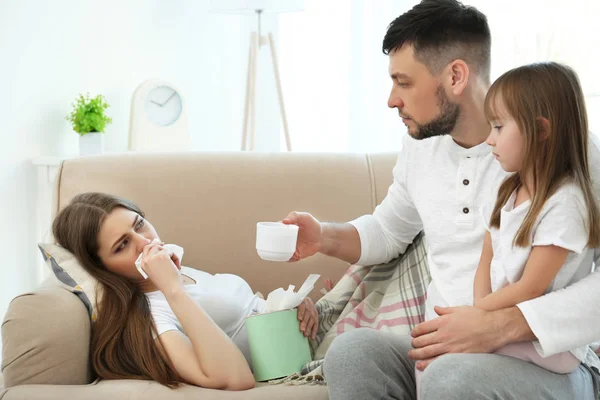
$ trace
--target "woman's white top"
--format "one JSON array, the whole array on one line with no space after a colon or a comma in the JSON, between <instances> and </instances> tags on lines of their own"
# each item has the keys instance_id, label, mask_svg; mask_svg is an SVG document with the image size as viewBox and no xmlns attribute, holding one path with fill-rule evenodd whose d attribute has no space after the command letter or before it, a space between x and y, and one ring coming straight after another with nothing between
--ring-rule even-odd
<instances>
[{"instance_id":1,"label":"woman's white top","mask_svg":"<svg viewBox=\"0 0 600 400\"><path fill-rule=\"evenodd\" d=\"M192 279L197 283L184 285L185 290L210 317L232 340L240 349L250 364L249 348L244 320L248 316L264 311L266 301L254 294L247 282L239 276L228 274L213 274L191 268L182 266L181 273ZM185 334L184 329L161 291L145 293L150 303L151 313L159 336L166 331L177 330Z\"/></svg>"}]
</instances>

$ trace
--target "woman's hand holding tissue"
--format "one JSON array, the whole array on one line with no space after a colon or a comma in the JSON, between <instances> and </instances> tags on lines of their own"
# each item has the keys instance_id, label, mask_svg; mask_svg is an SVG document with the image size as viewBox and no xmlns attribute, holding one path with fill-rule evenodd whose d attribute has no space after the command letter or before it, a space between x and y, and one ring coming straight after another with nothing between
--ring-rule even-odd
<instances>
[{"instance_id":1,"label":"woman's hand holding tissue","mask_svg":"<svg viewBox=\"0 0 600 400\"><path fill-rule=\"evenodd\" d=\"M165 295L176 292L183 287L183 283L180 272L181 267L179 258L173 253L162 247L165 244L156 240L145 246L142 255L142 267L156 287Z\"/></svg>"},{"instance_id":2,"label":"woman's hand holding tissue","mask_svg":"<svg viewBox=\"0 0 600 400\"><path fill-rule=\"evenodd\" d=\"M303 333L305 337L309 337L314 340L318 329L318 313L315 306L313 302L310 298L306 297L301 304L297 307L298 311L298 319L300 322L300 329Z\"/></svg>"}]
</instances>

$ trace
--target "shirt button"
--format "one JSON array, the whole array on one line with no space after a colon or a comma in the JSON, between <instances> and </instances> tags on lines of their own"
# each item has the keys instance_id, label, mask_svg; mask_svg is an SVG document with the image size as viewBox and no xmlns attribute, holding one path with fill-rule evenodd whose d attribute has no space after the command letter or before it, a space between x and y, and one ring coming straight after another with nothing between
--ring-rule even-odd
<instances>
[{"instance_id":1,"label":"shirt button","mask_svg":"<svg viewBox=\"0 0 600 400\"><path fill-rule=\"evenodd\" d=\"M464 214L468 214L469 212L469 208L465 207L466 208L462 208L464 209L462 210Z\"/></svg>"},{"instance_id":2,"label":"shirt button","mask_svg":"<svg viewBox=\"0 0 600 400\"><path fill-rule=\"evenodd\" d=\"M468 179L465 179L464 178L463 183L466 187L467 184L468 186L470 182Z\"/></svg>"}]
</instances>

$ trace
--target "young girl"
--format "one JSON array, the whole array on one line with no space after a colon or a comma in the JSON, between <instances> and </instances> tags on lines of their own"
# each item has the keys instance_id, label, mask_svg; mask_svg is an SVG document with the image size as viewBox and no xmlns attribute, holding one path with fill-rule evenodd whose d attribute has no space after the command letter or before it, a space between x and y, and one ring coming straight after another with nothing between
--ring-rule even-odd
<instances>
[{"instance_id":1,"label":"young girl","mask_svg":"<svg viewBox=\"0 0 600 400\"><path fill-rule=\"evenodd\" d=\"M583 95L576 73L570 68L556 63L540 63L520 67L507 72L494 82L486 96L484 108L492 129L487 141L502 168L511 173L501 185L494 206L484 207L482 211L487 230L474 285L474 306L490 311L506 308L562 288L589 274L593 251L600 243L600 215L592 187L588 162L588 126ZM503 347L498 353L529 361L556 373L569 373L575 370L585 358L587 347L544 357L536 343L526 342Z\"/></svg>"}]
</instances>

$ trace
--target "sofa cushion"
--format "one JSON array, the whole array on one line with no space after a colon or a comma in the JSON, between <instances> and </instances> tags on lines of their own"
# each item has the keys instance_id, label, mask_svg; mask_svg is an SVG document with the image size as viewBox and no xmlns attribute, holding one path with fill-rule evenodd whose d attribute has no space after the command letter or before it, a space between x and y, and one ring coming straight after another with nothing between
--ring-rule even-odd
<instances>
[{"instance_id":1,"label":"sofa cushion","mask_svg":"<svg viewBox=\"0 0 600 400\"><path fill-rule=\"evenodd\" d=\"M91 369L89 363L90 319L87 311L82 302L72 293L58 286L54 286L36 290L16 297L10 304L1 327L2 339L2 370L5 388L26 384L88 384L91 379Z\"/></svg>"},{"instance_id":2,"label":"sofa cushion","mask_svg":"<svg viewBox=\"0 0 600 400\"><path fill-rule=\"evenodd\" d=\"M50 269L64 288L74 293L83 302L87 309L91 320L95 322L97 315L97 304L101 298L101 294L97 280L90 275L81 265L73 254L57 244L49 243L41 243L37 245L41 251L45 261Z\"/></svg>"}]
</instances>

